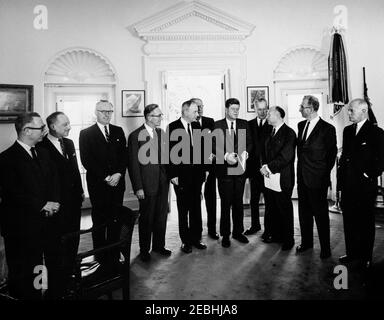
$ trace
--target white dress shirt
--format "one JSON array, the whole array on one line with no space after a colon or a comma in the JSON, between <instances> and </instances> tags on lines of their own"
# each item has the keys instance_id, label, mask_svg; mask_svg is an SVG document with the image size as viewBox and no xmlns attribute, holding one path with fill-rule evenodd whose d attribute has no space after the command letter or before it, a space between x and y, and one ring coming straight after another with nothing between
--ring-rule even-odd
<instances>
[{"instance_id":1,"label":"white dress shirt","mask_svg":"<svg viewBox=\"0 0 384 320\"><path fill-rule=\"evenodd\" d=\"M59 152L61 154L64 156L61 148L60 142L58 138L53 136L49 133L48 133L47 137L54 146Z\"/></svg>"},{"instance_id":2,"label":"white dress shirt","mask_svg":"<svg viewBox=\"0 0 384 320\"><path fill-rule=\"evenodd\" d=\"M105 125L101 124L98 122L96 122L98 126L106 140L107 140L107 138L105 134L105 130L104 127L107 126L108 133L110 134L110 129L109 124Z\"/></svg>"},{"instance_id":3,"label":"white dress shirt","mask_svg":"<svg viewBox=\"0 0 384 320\"><path fill-rule=\"evenodd\" d=\"M233 121L233 129L236 133L236 120L234 120L232 121L226 118L227 125L229 130L229 134L231 134L231 124Z\"/></svg>"},{"instance_id":4,"label":"white dress shirt","mask_svg":"<svg viewBox=\"0 0 384 320\"><path fill-rule=\"evenodd\" d=\"M33 158L31 150L31 146L28 145L19 140L16 141L25 149L25 150L31 157L32 158Z\"/></svg>"},{"instance_id":5,"label":"white dress shirt","mask_svg":"<svg viewBox=\"0 0 384 320\"><path fill-rule=\"evenodd\" d=\"M307 140L308 138L316 125L320 119L320 118L321 117L317 116L311 120L310 121L308 127L306 138ZM304 135L305 130L305 126L308 124L306 123L304 127L303 134ZM302 138L304 138L303 135Z\"/></svg>"},{"instance_id":6,"label":"white dress shirt","mask_svg":"<svg viewBox=\"0 0 384 320\"><path fill-rule=\"evenodd\" d=\"M356 131L355 135L357 135L361 128L367 120L368 119L365 119L357 123Z\"/></svg>"},{"instance_id":7,"label":"white dress shirt","mask_svg":"<svg viewBox=\"0 0 384 320\"><path fill-rule=\"evenodd\" d=\"M156 130L145 123L144 124L144 125L149 134L152 139L153 139L154 135L154 130Z\"/></svg>"}]
</instances>

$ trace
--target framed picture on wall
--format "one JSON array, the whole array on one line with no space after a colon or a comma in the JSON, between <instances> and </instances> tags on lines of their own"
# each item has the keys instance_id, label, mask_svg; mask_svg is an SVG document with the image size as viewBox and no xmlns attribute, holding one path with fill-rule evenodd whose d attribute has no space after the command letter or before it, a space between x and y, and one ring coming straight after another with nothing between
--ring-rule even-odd
<instances>
[{"instance_id":1,"label":"framed picture on wall","mask_svg":"<svg viewBox=\"0 0 384 320\"><path fill-rule=\"evenodd\" d=\"M255 113L255 109L254 102L257 100L262 98L266 99L266 100L269 106L269 87L267 86L248 86L247 89L247 112L251 113Z\"/></svg>"},{"instance_id":2,"label":"framed picture on wall","mask_svg":"<svg viewBox=\"0 0 384 320\"><path fill-rule=\"evenodd\" d=\"M22 113L27 112L33 111L33 86L31 85L0 84L0 122L5 123L10 123L14 122L18 115Z\"/></svg>"},{"instance_id":3,"label":"framed picture on wall","mask_svg":"<svg viewBox=\"0 0 384 320\"><path fill-rule=\"evenodd\" d=\"M122 90L122 117L142 117L143 115L145 104L145 91L143 90Z\"/></svg>"}]
</instances>

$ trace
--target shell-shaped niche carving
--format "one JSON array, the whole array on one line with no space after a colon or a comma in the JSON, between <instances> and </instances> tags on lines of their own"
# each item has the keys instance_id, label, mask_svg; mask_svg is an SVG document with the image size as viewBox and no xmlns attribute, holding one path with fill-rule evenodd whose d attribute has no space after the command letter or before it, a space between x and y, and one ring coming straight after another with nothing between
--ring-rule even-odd
<instances>
[{"instance_id":1,"label":"shell-shaped niche carving","mask_svg":"<svg viewBox=\"0 0 384 320\"><path fill-rule=\"evenodd\" d=\"M58 56L49 66L46 72L46 78L60 80L64 82L78 82L82 83L93 82L115 82L115 74L110 64L101 56L93 52L86 50L76 49L74 50L68 51Z\"/></svg>"},{"instance_id":2,"label":"shell-shaped niche carving","mask_svg":"<svg viewBox=\"0 0 384 320\"><path fill-rule=\"evenodd\" d=\"M280 60L277 67L274 72L275 74L275 78L318 78L322 76L327 72L328 68L327 56L318 50L314 48L310 47L298 47L300 48L295 48L283 56Z\"/></svg>"}]
</instances>

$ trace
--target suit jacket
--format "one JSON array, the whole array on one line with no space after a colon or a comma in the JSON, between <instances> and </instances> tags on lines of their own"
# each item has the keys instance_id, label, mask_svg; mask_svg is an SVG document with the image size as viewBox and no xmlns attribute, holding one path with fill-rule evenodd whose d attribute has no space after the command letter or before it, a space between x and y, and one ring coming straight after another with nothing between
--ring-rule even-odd
<instances>
[{"instance_id":1,"label":"suit jacket","mask_svg":"<svg viewBox=\"0 0 384 320\"><path fill-rule=\"evenodd\" d=\"M313 188L328 187L330 183L330 173L334 165L337 152L336 135L335 127L320 118L308 137L305 142L302 139L304 129L306 124L306 120L302 121L298 124L298 134L297 153L298 157L297 174L298 183L304 183L309 188Z\"/></svg>"},{"instance_id":2,"label":"suit jacket","mask_svg":"<svg viewBox=\"0 0 384 320\"><path fill-rule=\"evenodd\" d=\"M186 164L182 163L178 164L173 161L172 156L172 148L179 144L180 147L180 143L184 137L185 141L189 141L188 133L186 131L180 119L174 121L170 123L167 129L168 137L170 138L173 131L181 129L184 135L183 137L179 137L176 142L170 140L169 144L170 148L170 159L169 157L170 164L168 167L168 174L169 178L178 177L179 179L179 185L188 184L192 182L192 180L196 179L199 181L203 182L205 178L205 167L203 164L203 156L200 148L199 153L201 156L201 164ZM192 130L196 129L200 130L201 128L199 123L195 121L191 123ZM179 158L181 158L183 149L180 149L178 153ZM199 144L194 140L194 147L197 147ZM193 153L191 149L191 154ZM199 146L202 148L202 145Z\"/></svg>"},{"instance_id":3,"label":"suit jacket","mask_svg":"<svg viewBox=\"0 0 384 320\"><path fill-rule=\"evenodd\" d=\"M39 146L47 150L51 159L55 164L58 171L59 182L60 184L60 196L62 204L81 206L83 190L82 185L81 178L78 166L75 148L72 140L63 137L63 141L67 158L63 156L46 136L38 145Z\"/></svg>"},{"instance_id":4,"label":"suit jacket","mask_svg":"<svg viewBox=\"0 0 384 320\"><path fill-rule=\"evenodd\" d=\"M382 129L373 125L368 119L360 129L357 135L355 135L355 127L352 125L345 127L343 133L343 147L339 165L338 176L338 181L341 191L356 188L362 192L374 192L377 188L377 177L380 176L384 169L384 134Z\"/></svg>"},{"instance_id":5,"label":"suit jacket","mask_svg":"<svg viewBox=\"0 0 384 320\"><path fill-rule=\"evenodd\" d=\"M2 199L0 215L0 222L2 235L5 236L11 235L20 236L24 234L29 236L38 237L42 231L42 226L45 218L41 211L48 201L60 202L60 192L56 169L49 157L48 152L44 149L37 147L38 164L17 141L12 146L0 154L0 178L2 189Z\"/></svg>"},{"instance_id":6,"label":"suit jacket","mask_svg":"<svg viewBox=\"0 0 384 320\"><path fill-rule=\"evenodd\" d=\"M212 131L214 130L214 128L215 122L213 118L202 116L201 119L202 117L201 125L201 129L208 129Z\"/></svg>"},{"instance_id":7,"label":"suit jacket","mask_svg":"<svg viewBox=\"0 0 384 320\"><path fill-rule=\"evenodd\" d=\"M262 163L268 165L268 167L273 174L280 173L280 184L282 191L291 193L293 189L295 180L294 173L295 150L296 144L296 135L294 131L284 123L272 138L271 135L266 138L265 145L262 154Z\"/></svg>"},{"instance_id":8,"label":"suit jacket","mask_svg":"<svg viewBox=\"0 0 384 320\"><path fill-rule=\"evenodd\" d=\"M247 162L247 175L252 178L256 177L263 178L259 170L261 166L261 155L264 145L266 138L270 135L272 131L272 127L266 120L262 126L261 131L258 127L258 123L257 121L258 117L249 121L248 122L249 128L251 133L252 143L252 151L249 155Z\"/></svg>"},{"instance_id":9,"label":"suit jacket","mask_svg":"<svg viewBox=\"0 0 384 320\"><path fill-rule=\"evenodd\" d=\"M251 133L249 129L248 122L242 119L236 119L236 135L237 143L229 133L226 118L215 122L215 130L221 131L222 135L218 136L213 139L213 152L216 156L216 164L215 168L217 177L223 177L228 176L228 173L233 174L233 171L231 172L228 171L229 168L233 169L237 167L239 168L238 173L233 175L242 175L246 172L241 168L239 163L233 165L229 165L225 160L224 162L223 156L228 152L236 152L239 156L245 151L247 151L249 155L252 151L252 142Z\"/></svg>"},{"instance_id":10,"label":"suit jacket","mask_svg":"<svg viewBox=\"0 0 384 320\"><path fill-rule=\"evenodd\" d=\"M162 132L161 129L156 129L157 137L151 138L144 125L142 125L130 134L128 138L128 170L133 189L135 193L142 188L146 195L156 195L160 188L164 188L168 182L166 172L166 168L164 164L161 164L161 152L164 147L161 141L161 136ZM149 159L155 159L144 165L139 159L139 151L141 147L149 149L150 154L146 153Z\"/></svg>"},{"instance_id":11,"label":"suit jacket","mask_svg":"<svg viewBox=\"0 0 384 320\"><path fill-rule=\"evenodd\" d=\"M108 143L96 123L95 124L81 131L79 139L81 161L86 170L87 182L89 185L94 186L105 184L104 179L109 175L120 173L121 176L118 187L125 189L126 154L126 141L123 129L120 127L110 124L109 127L110 142Z\"/></svg>"}]
</instances>

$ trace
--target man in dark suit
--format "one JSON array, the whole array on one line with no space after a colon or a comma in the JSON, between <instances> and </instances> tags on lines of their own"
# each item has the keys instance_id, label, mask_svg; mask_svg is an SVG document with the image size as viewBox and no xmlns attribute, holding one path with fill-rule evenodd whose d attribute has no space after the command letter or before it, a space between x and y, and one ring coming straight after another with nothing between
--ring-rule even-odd
<instances>
[{"instance_id":1,"label":"man in dark suit","mask_svg":"<svg viewBox=\"0 0 384 320\"><path fill-rule=\"evenodd\" d=\"M259 170L261 166L261 151L264 145L266 137L268 137L272 130L272 126L268 122L266 118L268 113L268 102L263 98L256 100L254 104L257 114L256 118L248 122L251 133L253 147L251 152L247 161L247 174L250 180L251 194L250 202L251 208L251 227L244 232L245 235L253 235L261 229L259 213L259 208L260 196L264 189L264 180ZM262 236L263 239L268 237L268 230L266 230L264 225L264 233ZM264 216L265 219L266 212Z\"/></svg>"},{"instance_id":2,"label":"man in dark suit","mask_svg":"<svg viewBox=\"0 0 384 320\"><path fill-rule=\"evenodd\" d=\"M267 120L273 127L271 134L265 141L265 147L262 153L262 161L263 165L260 171L265 178L265 183L268 183L267 179L272 179L269 181L276 181L273 185L266 185L265 195L268 214L265 222L272 235L263 241L267 243L274 242L282 242L282 250L290 250L294 245L294 230L293 207L291 198L294 185L294 167L296 140L296 135L294 131L284 123L285 112L280 106L270 108L268 115Z\"/></svg>"},{"instance_id":3,"label":"man in dark suit","mask_svg":"<svg viewBox=\"0 0 384 320\"><path fill-rule=\"evenodd\" d=\"M193 139L193 130L201 130L200 125L196 120L198 113L198 108L195 102L190 100L182 103L182 113L181 118L170 123L167 129L170 139L170 159L169 174L176 193L179 223L179 232L182 243L181 250L186 253L192 253L192 245L199 249L205 249L208 247L201 241L202 227L201 204L201 190L202 184L205 178L205 172L200 158L199 163L196 163L196 156L201 158L201 145ZM178 147L182 147L176 155L175 152Z\"/></svg>"},{"instance_id":4,"label":"man in dark suit","mask_svg":"<svg viewBox=\"0 0 384 320\"><path fill-rule=\"evenodd\" d=\"M336 132L333 126L320 118L318 114L319 102L316 97L309 95L304 97L299 111L306 120L298 123L298 136L297 153L298 157L297 170L298 200L298 209L301 233L301 244L296 249L297 252L303 252L313 247L313 218L315 218L321 249L320 257L323 259L330 257L331 253L330 242L330 223L328 209L327 191L330 184L330 173L335 161L337 152L336 139Z\"/></svg>"},{"instance_id":5,"label":"man in dark suit","mask_svg":"<svg viewBox=\"0 0 384 320\"><path fill-rule=\"evenodd\" d=\"M0 177L2 192L2 199L0 217L1 232L4 238L5 250L8 268L8 278L10 295L19 299L41 299L42 293L38 277L44 277L47 273L43 271L43 254L48 274L48 290L54 290L56 283L57 258L56 251L60 249L53 246L49 234L49 220L57 214L60 208L59 184L57 178L57 172L46 150L35 147L38 142L42 140L45 132L45 125L37 112L21 114L16 120L15 125L17 136L17 141L0 155Z\"/></svg>"},{"instance_id":6,"label":"man in dark suit","mask_svg":"<svg viewBox=\"0 0 384 320\"><path fill-rule=\"evenodd\" d=\"M126 141L123 128L110 124L113 111L112 103L102 100L97 103L95 112L98 121L93 125L81 131L79 139L81 161L87 171L86 174L87 183L92 209L91 215L94 226L98 227L104 224L108 225L100 228L92 234L94 248L96 249L114 242L119 238L118 231L113 228L109 222L117 217L118 212L122 205L125 188L126 154ZM115 251L110 255L96 256L97 261L105 267L116 268L119 257L119 252Z\"/></svg>"},{"instance_id":7,"label":"man in dark suit","mask_svg":"<svg viewBox=\"0 0 384 320\"><path fill-rule=\"evenodd\" d=\"M58 242L58 246L62 250L57 253L63 261L63 276L64 284L73 271L75 264L75 259L77 254L80 237L71 238L64 242L62 248L61 246L61 237L66 234L78 231L80 230L81 212L81 207L84 196L78 164L74 145L73 141L67 138L71 129L69 118L63 112L57 111L48 116L46 120L49 132L38 145L43 148L48 152L51 159L55 164L58 170L59 183L60 187L60 213L51 219L52 227L50 230ZM53 226L57 226L56 230Z\"/></svg>"},{"instance_id":8,"label":"man in dark suit","mask_svg":"<svg viewBox=\"0 0 384 320\"><path fill-rule=\"evenodd\" d=\"M215 169L218 180L218 188L220 196L221 208L220 233L222 237L222 246L226 248L230 246L231 223L231 207L233 224L232 233L232 238L237 240L242 243L249 243L247 237L243 235L244 228L243 221L244 216L243 205L243 196L246 177L245 172L245 164L252 147L251 137L248 122L242 119L238 119L240 103L236 98L229 98L225 104L225 118L215 122L215 133L221 133L215 139L213 149L216 165Z\"/></svg>"},{"instance_id":9,"label":"man in dark suit","mask_svg":"<svg viewBox=\"0 0 384 320\"><path fill-rule=\"evenodd\" d=\"M216 183L216 178L214 168L214 166L210 165L207 169L208 175L206 178L204 186L204 196L207 214L207 220L208 236L214 240L218 240L219 236L216 231L216 212L217 208ZM197 104L198 108L198 115L197 120L200 124L201 130L207 129L212 132L214 129L214 123L215 123L213 118L203 116L203 107L204 109L203 101L199 98L194 98L190 99Z\"/></svg>"},{"instance_id":10,"label":"man in dark suit","mask_svg":"<svg viewBox=\"0 0 384 320\"><path fill-rule=\"evenodd\" d=\"M157 104L150 104L145 107L144 112L145 123L129 135L128 140L128 170L133 189L140 203L139 232L140 258L144 261L149 261L151 257L149 253L152 238L152 251L165 256L171 255L171 251L165 248L165 240L168 206L168 199L169 181L167 177L165 165L161 163L161 152L164 152L164 146L161 141L162 131L160 127L163 114ZM149 154L143 152L149 150Z\"/></svg>"},{"instance_id":11,"label":"man in dark suit","mask_svg":"<svg viewBox=\"0 0 384 320\"><path fill-rule=\"evenodd\" d=\"M360 266L364 268L369 267L372 262L372 254L375 236L375 225L374 206L377 193L377 179L382 173L384 169L384 134L382 129L372 124L368 118L368 106L364 99L355 99L350 102L348 108L349 120L354 123L343 130L343 145L338 174L338 183L340 183L341 195L341 206L343 214L346 254L339 259L341 263L355 262Z\"/></svg>"}]
</instances>

